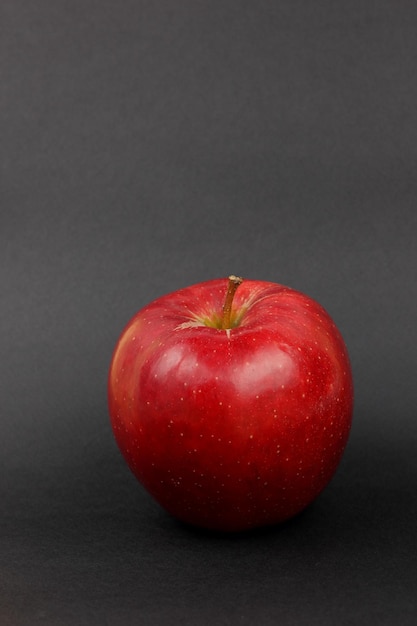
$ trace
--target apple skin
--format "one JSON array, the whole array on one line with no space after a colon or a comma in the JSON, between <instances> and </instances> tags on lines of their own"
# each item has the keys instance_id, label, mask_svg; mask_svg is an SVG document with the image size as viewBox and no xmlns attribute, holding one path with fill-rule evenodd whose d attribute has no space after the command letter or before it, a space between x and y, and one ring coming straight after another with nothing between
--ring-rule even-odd
<instances>
[{"instance_id":1,"label":"apple skin","mask_svg":"<svg viewBox=\"0 0 417 626\"><path fill-rule=\"evenodd\" d=\"M353 383L348 353L340 332L324 309L308 296L279 284L255 280L244 280L235 293L232 310L233 328L225 330L215 327L221 317L228 284L227 278L212 280L185 288L157 299L138 312L123 330L112 357L108 381L109 410L115 439L132 472L149 493L172 515L186 523L220 531L238 531L281 522L299 513L317 497L331 479L340 461L349 436L353 406Z\"/></svg>"}]
</instances>

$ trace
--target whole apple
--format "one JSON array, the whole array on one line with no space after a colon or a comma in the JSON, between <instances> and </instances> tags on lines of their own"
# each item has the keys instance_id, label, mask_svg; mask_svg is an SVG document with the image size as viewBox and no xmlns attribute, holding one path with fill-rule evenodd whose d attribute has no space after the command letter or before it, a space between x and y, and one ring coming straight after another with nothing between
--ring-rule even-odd
<instances>
[{"instance_id":1,"label":"whole apple","mask_svg":"<svg viewBox=\"0 0 417 626\"><path fill-rule=\"evenodd\" d=\"M109 409L114 436L131 470L148 492L173 516L193 525L223 531L238 531L283 521L297 514L316 498L333 476L346 445L352 420L353 388L349 358L342 336L325 310L308 296L280 284L231 276L190 286L155 300L137 313L122 332L112 358L108 382Z\"/></svg>"}]
</instances>

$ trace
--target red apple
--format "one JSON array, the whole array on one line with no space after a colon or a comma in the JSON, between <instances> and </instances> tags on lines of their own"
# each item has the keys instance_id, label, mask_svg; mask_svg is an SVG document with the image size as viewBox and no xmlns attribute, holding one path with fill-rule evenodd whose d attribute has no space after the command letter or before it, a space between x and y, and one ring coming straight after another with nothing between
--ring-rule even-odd
<instances>
[{"instance_id":1,"label":"red apple","mask_svg":"<svg viewBox=\"0 0 417 626\"><path fill-rule=\"evenodd\" d=\"M173 516L197 526L225 531L236 531L281 522L297 514L316 498L333 476L347 442L352 419L353 391L351 370L347 351L340 333L326 311L316 302L302 293L275 283L231 277L199 283L155 300L137 313L122 332L113 354L108 381L108 396L112 427L117 442L132 472L153 497Z\"/></svg>"}]
</instances>

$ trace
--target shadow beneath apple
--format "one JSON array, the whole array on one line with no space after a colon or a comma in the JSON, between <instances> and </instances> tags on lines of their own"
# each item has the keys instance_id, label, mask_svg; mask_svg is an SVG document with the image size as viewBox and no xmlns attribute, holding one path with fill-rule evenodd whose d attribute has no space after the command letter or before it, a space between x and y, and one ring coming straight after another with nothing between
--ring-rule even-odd
<instances>
[{"instance_id":1,"label":"shadow beneath apple","mask_svg":"<svg viewBox=\"0 0 417 626\"><path fill-rule=\"evenodd\" d=\"M315 506L315 502L294 517L279 524L274 524L238 531L222 531L198 527L188 523L170 518L170 525L177 528L181 532L202 541L211 541L215 540L219 541L248 541L257 540L262 537L274 536L285 531L289 527L295 527L300 524L310 523L303 518L311 516L311 509Z\"/></svg>"}]
</instances>

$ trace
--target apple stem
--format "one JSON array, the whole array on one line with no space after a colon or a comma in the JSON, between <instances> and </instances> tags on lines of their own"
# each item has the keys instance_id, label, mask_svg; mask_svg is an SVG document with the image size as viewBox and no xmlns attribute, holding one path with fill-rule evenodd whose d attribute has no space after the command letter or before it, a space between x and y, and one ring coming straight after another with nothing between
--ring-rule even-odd
<instances>
[{"instance_id":1,"label":"apple stem","mask_svg":"<svg viewBox=\"0 0 417 626\"><path fill-rule=\"evenodd\" d=\"M238 287L243 281L243 279L234 275L230 275L228 281L228 288L222 312L221 329L225 330L229 330L231 327L231 314L233 301L235 293Z\"/></svg>"}]
</instances>

